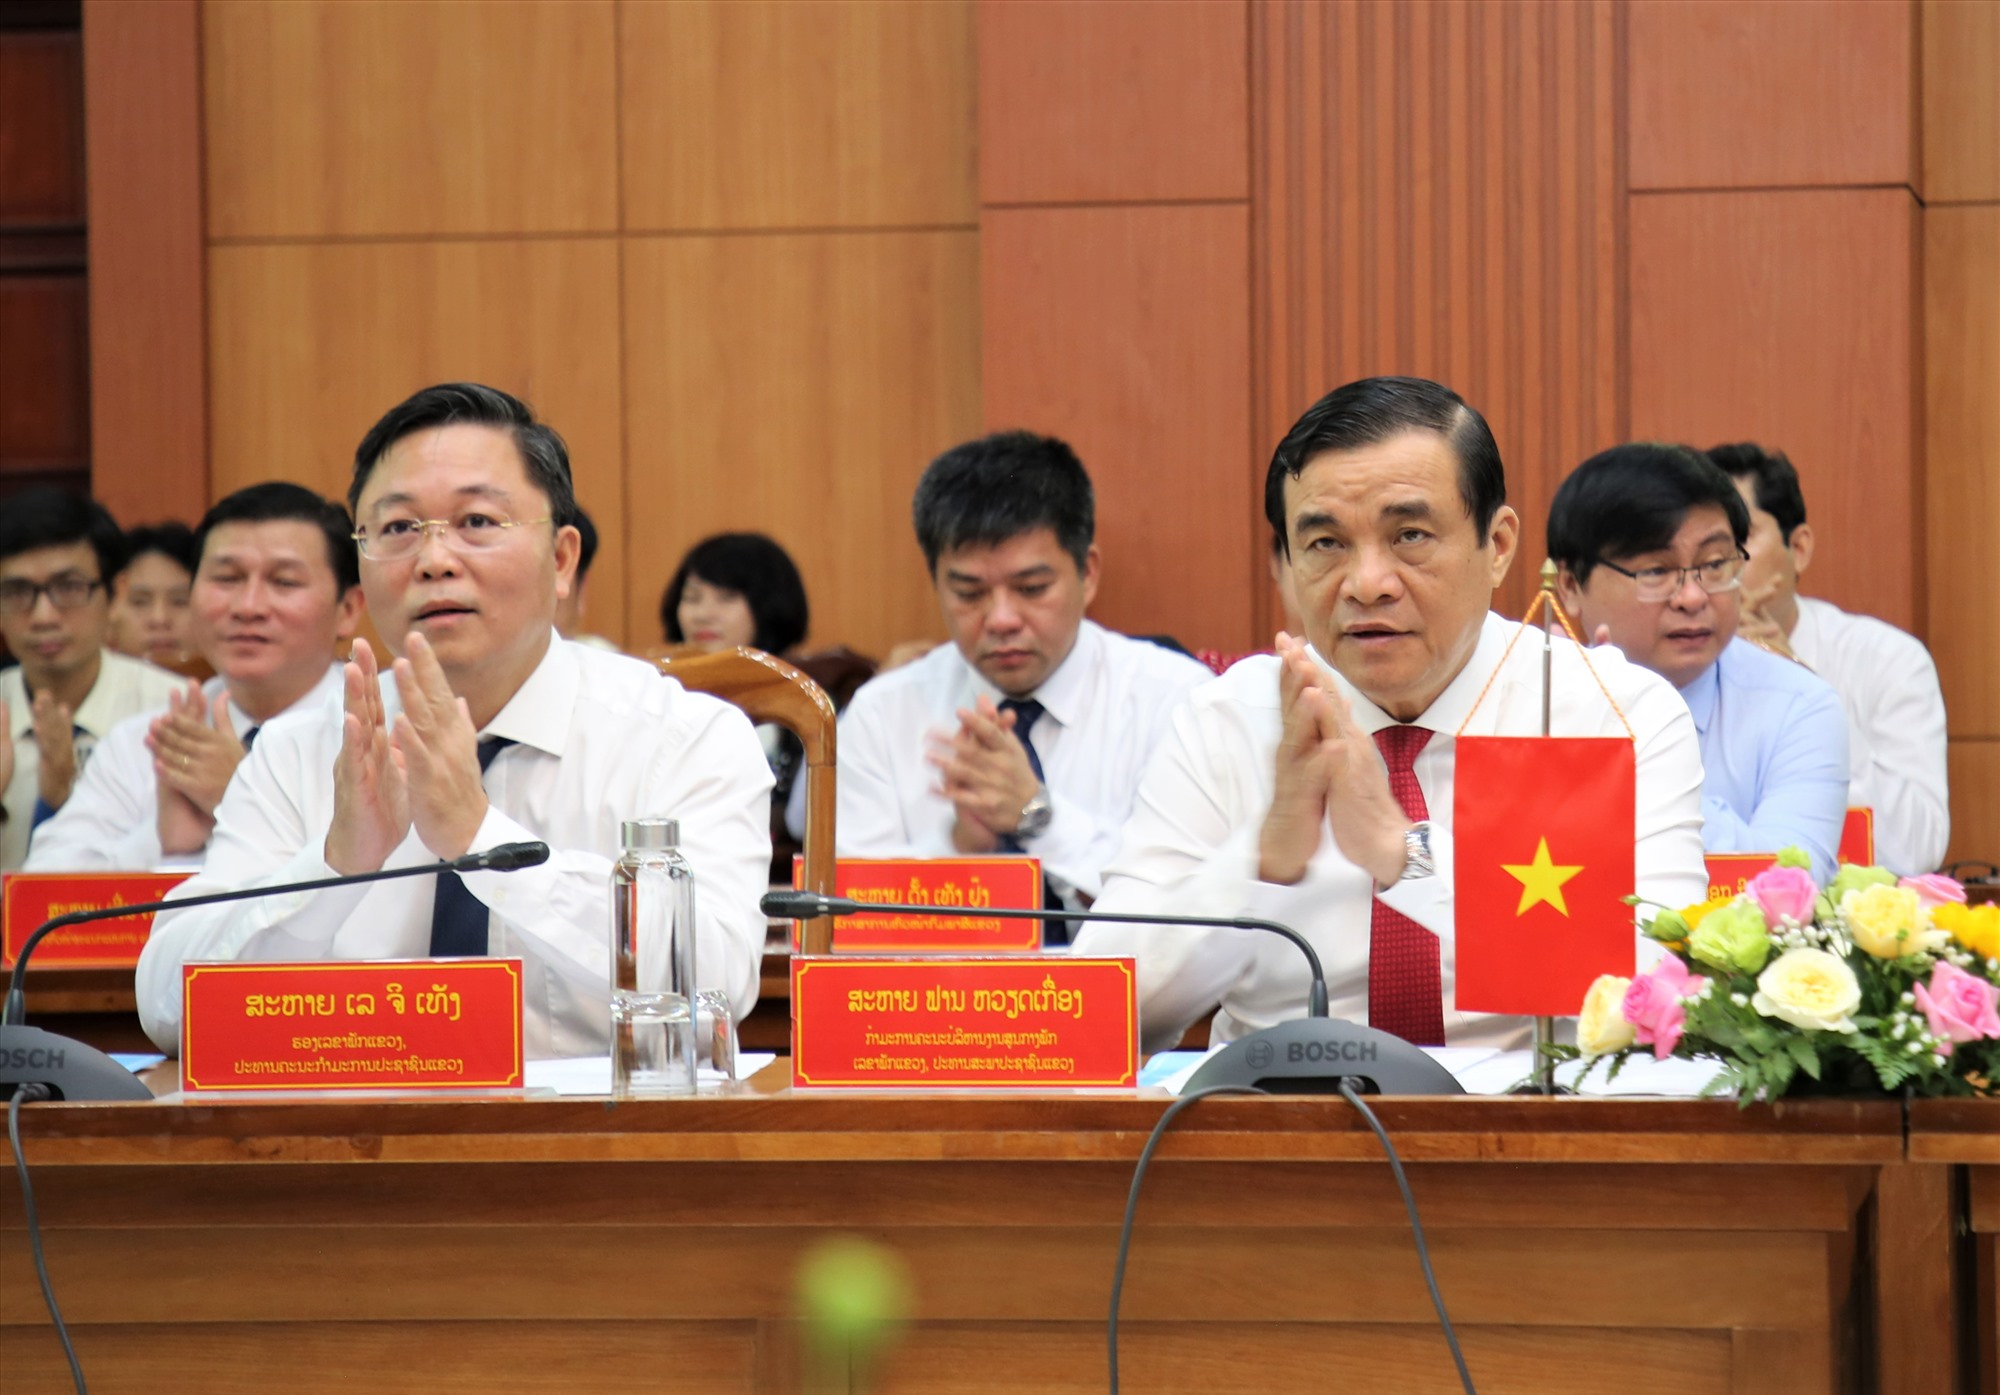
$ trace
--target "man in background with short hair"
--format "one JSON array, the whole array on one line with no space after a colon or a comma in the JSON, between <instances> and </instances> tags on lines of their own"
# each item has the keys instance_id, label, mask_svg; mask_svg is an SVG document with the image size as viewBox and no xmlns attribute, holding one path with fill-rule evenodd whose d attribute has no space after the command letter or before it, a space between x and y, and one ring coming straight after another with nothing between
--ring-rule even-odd
<instances>
[{"instance_id":1,"label":"man in background with short hair","mask_svg":"<svg viewBox=\"0 0 2000 1395\"><path fill-rule=\"evenodd\" d=\"M18 664L0 675L0 871L19 869L26 857L32 830L62 808L99 740L124 718L163 705L182 683L175 675L104 648L109 619L109 585L124 563L124 536L108 512L92 499L43 486L14 496L0 512L0 630Z\"/></svg>"},{"instance_id":2,"label":"man in background with short hair","mask_svg":"<svg viewBox=\"0 0 2000 1395\"><path fill-rule=\"evenodd\" d=\"M838 844L843 857L938 857L1022 853L1039 857L1052 894L1073 907L1095 897L1146 762L1180 696L1212 676L1203 664L1157 645L1114 633L1084 618L1097 589L1101 560L1094 538L1094 496L1088 475L1068 444L1018 430L989 436L949 449L929 466L914 493L913 522L952 643L864 684L842 717L840 726Z\"/></svg>"},{"instance_id":3,"label":"man in background with short hair","mask_svg":"<svg viewBox=\"0 0 2000 1395\"><path fill-rule=\"evenodd\" d=\"M1700 452L1679 444L1635 443L1611 448L1584 462L1562 482L1552 501L1547 530L1549 556L1559 564L1558 597L1589 635L1605 634L1630 660L1664 676L1682 693L1701 737L1703 842L1710 853L1775 853L1794 844L1810 852L1819 881L1832 877L1847 800L1847 744L1845 719L1833 690L1801 665L1758 648L1736 634L1749 518L1732 482Z\"/></svg>"},{"instance_id":4,"label":"man in background with short hair","mask_svg":"<svg viewBox=\"0 0 2000 1395\"><path fill-rule=\"evenodd\" d=\"M35 831L26 871L145 871L165 863L198 866L213 830L215 810L264 724L288 713L329 707L338 700L343 666L335 651L354 638L362 602L347 510L296 484L269 481L234 492L209 509L194 535L195 572L189 600L194 644L216 676L174 697L165 709L128 718L107 735L63 810Z\"/></svg>"},{"instance_id":5,"label":"man in background with short hair","mask_svg":"<svg viewBox=\"0 0 2000 1395\"><path fill-rule=\"evenodd\" d=\"M1798 595L1798 581L1814 559L1815 544L1796 470L1786 456L1749 442L1712 447L1706 454L1732 478L1750 513L1740 633L1752 642L1797 659L1828 682L1839 696L1848 724L1849 804L1873 809L1876 862L1904 875L1918 875L1939 868L1947 850L1950 832L1946 713L1935 664L1920 640L1878 619L1846 612L1825 601Z\"/></svg>"}]
</instances>

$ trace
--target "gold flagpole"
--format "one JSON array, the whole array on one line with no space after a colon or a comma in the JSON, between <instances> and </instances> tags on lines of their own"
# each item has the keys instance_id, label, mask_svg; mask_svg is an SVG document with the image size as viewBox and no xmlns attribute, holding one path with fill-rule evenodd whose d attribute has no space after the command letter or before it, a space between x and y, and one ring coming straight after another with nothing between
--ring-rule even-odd
<instances>
[{"instance_id":1,"label":"gold flagpole","mask_svg":"<svg viewBox=\"0 0 2000 1395\"><path fill-rule=\"evenodd\" d=\"M1541 589L1537 604L1542 613L1544 640L1542 660L1542 710L1541 733L1544 738L1551 736L1552 680L1552 643L1556 609L1555 589L1557 568L1552 559L1545 559L1540 570ZM1534 1057L1531 1076L1536 1094L1549 1095L1555 1094L1554 1061L1551 1052L1555 1042L1555 1024L1552 1016L1536 1016L1534 1027Z\"/></svg>"}]
</instances>

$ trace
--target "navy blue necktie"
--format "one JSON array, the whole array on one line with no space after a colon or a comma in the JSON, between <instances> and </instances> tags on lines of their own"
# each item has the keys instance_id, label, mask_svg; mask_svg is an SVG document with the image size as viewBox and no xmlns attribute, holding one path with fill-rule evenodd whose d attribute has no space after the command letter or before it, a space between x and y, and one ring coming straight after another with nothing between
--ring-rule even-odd
<instances>
[{"instance_id":1,"label":"navy blue necktie","mask_svg":"<svg viewBox=\"0 0 2000 1395\"><path fill-rule=\"evenodd\" d=\"M1022 745L1036 780L1046 787L1046 780L1041 760L1030 738L1033 727L1046 710L1038 701L1031 698L1026 700L1006 699L998 705L998 711L1015 713L1016 719L1013 732ZM1068 944L1070 939L1068 923L1051 921L1043 923L1043 943L1054 945ZM1054 911L1067 909L1062 901L1044 877L1044 909ZM1027 851L1019 841L1009 836L1002 838L1002 850L1013 853L1023 853Z\"/></svg>"},{"instance_id":2,"label":"navy blue necktie","mask_svg":"<svg viewBox=\"0 0 2000 1395\"><path fill-rule=\"evenodd\" d=\"M247 757L253 747L261 729L261 725L253 725L244 732L241 738L241 744Z\"/></svg>"},{"instance_id":3,"label":"navy blue necktie","mask_svg":"<svg viewBox=\"0 0 2000 1395\"><path fill-rule=\"evenodd\" d=\"M457 873L441 873L436 877L430 947L431 957L484 956L488 950L488 908L464 883ZM490 737L479 740L478 759L482 776L501 750L514 743L507 738Z\"/></svg>"}]
</instances>

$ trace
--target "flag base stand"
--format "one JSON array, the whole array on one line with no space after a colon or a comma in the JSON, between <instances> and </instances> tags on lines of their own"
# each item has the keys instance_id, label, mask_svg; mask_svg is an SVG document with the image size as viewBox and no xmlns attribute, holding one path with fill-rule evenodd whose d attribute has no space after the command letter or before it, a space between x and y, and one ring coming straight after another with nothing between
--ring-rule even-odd
<instances>
[{"instance_id":1,"label":"flag base stand","mask_svg":"<svg viewBox=\"0 0 2000 1395\"><path fill-rule=\"evenodd\" d=\"M1548 1016L1539 1016L1534 1019L1533 1059L1531 1077L1534 1093L1546 1096L1558 1093L1554 1078L1555 1062L1550 1050L1555 1044L1555 1018Z\"/></svg>"}]
</instances>

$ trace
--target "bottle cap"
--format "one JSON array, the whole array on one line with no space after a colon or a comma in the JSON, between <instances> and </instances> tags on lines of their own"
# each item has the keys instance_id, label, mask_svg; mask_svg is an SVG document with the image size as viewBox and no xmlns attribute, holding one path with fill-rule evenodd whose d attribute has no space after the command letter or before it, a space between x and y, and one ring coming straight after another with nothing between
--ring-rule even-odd
<instances>
[{"instance_id":1,"label":"bottle cap","mask_svg":"<svg viewBox=\"0 0 2000 1395\"><path fill-rule=\"evenodd\" d=\"M621 840L625 849L635 851L658 850L677 848L679 840L678 819L658 817L621 821Z\"/></svg>"}]
</instances>

